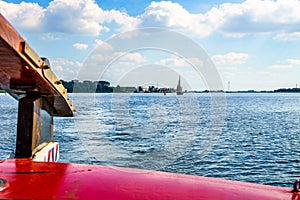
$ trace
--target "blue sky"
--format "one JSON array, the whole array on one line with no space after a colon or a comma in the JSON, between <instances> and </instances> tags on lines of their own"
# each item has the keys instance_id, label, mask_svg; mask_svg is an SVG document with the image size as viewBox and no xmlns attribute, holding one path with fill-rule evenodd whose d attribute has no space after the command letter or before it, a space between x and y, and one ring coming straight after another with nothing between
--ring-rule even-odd
<instances>
[{"instance_id":1,"label":"blue sky","mask_svg":"<svg viewBox=\"0 0 300 200\"><path fill-rule=\"evenodd\" d=\"M13 25L36 51L40 55L49 58L53 69L59 78L67 80L76 79L104 79L109 81L114 85L139 85L158 84L162 86L175 87L180 74L185 89L222 89L220 85L212 86L208 83L213 79L219 79L224 89L228 90L228 82L230 82L230 90L271 90L283 87L293 87L300 84L300 13L300 0L281 0L275 1L269 0L223 1L219 0L201 1L186 1L182 0L172 1L129 0L125 1L117 0L104 1L84 0L24 1L0 1L0 11ZM150 43L143 41L140 34L136 41L143 42L149 46L132 46L136 49L126 49L130 45L122 39L126 32L130 31L136 33L142 28L154 27L170 31L173 40L163 49L158 46L152 47ZM202 55L192 54L198 48L202 48L214 65L215 70L213 75L208 76L202 71L209 67ZM117 48L113 42L117 42L123 48ZM101 54L95 56L100 45ZM93 56L97 58L98 63L94 63ZM192 41L198 46L195 50ZM176 49L180 44L181 50ZM102 49L109 50L109 54ZM155 40L158 38L149 38Z\"/></svg>"}]
</instances>

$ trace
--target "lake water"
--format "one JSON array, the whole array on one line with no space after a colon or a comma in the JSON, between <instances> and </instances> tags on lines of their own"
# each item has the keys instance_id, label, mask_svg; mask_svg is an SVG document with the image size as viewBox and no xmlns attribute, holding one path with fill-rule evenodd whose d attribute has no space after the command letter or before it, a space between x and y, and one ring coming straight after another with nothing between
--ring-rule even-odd
<instances>
[{"instance_id":1,"label":"lake water","mask_svg":"<svg viewBox=\"0 0 300 200\"><path fill-rule=\"evenodd\" d=\"M300 125L300 94L186 94L182 96L157 94L70 94L77 110L75 118L55 118L55 139L60 145L60 161L67 162L133 167L221 178L290 187L294 181L300 177ZM15 147L15 138L17 115L17 102L8 95L1 94L0 99L0 123L1 127L0 150L0 159L9 158Z\"/></svg>"}]
</instances>

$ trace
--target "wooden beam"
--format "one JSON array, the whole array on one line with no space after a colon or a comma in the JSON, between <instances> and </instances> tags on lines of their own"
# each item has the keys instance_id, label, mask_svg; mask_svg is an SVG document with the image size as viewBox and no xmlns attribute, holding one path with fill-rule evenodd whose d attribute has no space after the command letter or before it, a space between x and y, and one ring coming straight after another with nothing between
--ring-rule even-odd
<instances>
[{"instance_id":1,"label":"wooden beam","mask_svg":"<svg viewBox=\"0 0 300 200\"><path fill-rule=\"evenodd\" d=\"M37 94L31 94L19 100L18 118L17 133L16 149L15 156L17 158L31 158L33 152L36 147L44 142L48 142L53 141L53 109L45 98L41 97Z\"/></svg>"}]
</instances>

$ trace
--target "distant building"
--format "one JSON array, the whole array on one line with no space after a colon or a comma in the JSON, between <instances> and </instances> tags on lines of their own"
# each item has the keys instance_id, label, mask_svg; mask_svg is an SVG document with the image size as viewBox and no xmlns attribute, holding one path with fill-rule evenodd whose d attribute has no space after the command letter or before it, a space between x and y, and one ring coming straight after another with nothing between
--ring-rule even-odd
<instances>
[{"instance_id":1,"label":"distant building","mask_svg":"<svg viewBox=\"0 0 300 200\"><path fill-rule=\"evenodd\" d=\"M149 91L149 89L142 86L138 86L138 88L137 92L142 93L148 93Z\"/></svg>"},{"instance_id":2,"label":"distant building","mask_svg":"<svg viewBox=\"0 0 300 200\"><path fill-rule=\"evenodd\" d=\"M159 91L161 93L173 93L177 91L173 88L160 88Z\"/></svg>"},{"instance_id":3,"label":"distant building","mask_svg":"<svg viewBox=\"0 0 300 200\"><path fill-rule=\"evenodd\" d=\"M114 89L113 92L116 93L121 93L121 88L118 84Z\"/></svg>"},{"instance_id":4,"label":"distant building","mask_svg":"<svg viewBox=\"0 0 300 200\"><path fill-rule=\"evenodd\" d=\"M133 93L137 92L137 89L134 87L122 87L119 85L117 85L114 89L114 91L112 92L117 93Z\"/></svg>"},{"instance_id":5,"label":"distant building","mask_svg":"<svg viewBox=\"0 0 300 200\"><path fill-rule=\"evenodd\" d=\"M179 78L177 86L177 91L176 89L177 95L183 95L183 92L180 80L180 75Z\"/></svg>"}]
</instances>

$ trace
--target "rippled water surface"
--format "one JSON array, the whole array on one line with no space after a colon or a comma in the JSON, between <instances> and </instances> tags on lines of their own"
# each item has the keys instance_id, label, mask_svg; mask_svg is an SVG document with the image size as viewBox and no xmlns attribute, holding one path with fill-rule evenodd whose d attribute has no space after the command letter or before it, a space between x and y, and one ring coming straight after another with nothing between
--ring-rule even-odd
<instances>
[{"instance_id":1,"label":"rippled water surface","mask_svg":"<svg viewBox=\"0 0 300 200\"><path fill-rule=\"evenodd\" d=\"M72 118L55 118L55 140L60 143L61 161L68 162L123 166L215 177L290 187L294 180L300 178L300 137L300 94L186 94L182 96L155 94L73 94L71 96L77 110L76 116ZM5 159L11 155L15 147L15 138L17 115L17 102L7 95L1 94L0 99L0 123L2 131L0 141L0 158Z\"/></svg>"}]
</instances>

